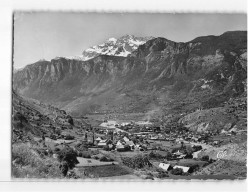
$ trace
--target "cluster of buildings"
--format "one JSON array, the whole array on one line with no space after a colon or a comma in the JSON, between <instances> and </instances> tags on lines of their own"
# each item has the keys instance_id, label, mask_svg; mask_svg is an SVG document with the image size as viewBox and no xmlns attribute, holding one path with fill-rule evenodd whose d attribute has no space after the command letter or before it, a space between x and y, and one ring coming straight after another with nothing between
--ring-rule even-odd
<instances>
[{"instance_id":1,"label":"cluster of buildings","mask_svg":"<svg viewBox=\"0 0 248 195\"><path fill-rule=\"evenodd\" d=\"M131 151L136 149L140 150L141 149L140 145L136 144L130 139L125 136L124 137L117 139L114 141L110 139L104 139L100 137L97 137L96 142L96 146L102 148L110 150L116 149L115 150L120 152L125 151Z\"/></svg>"},{"instance_id":2,"label":"cluster of buildings","mask_svg":"<svg viewBox=\"0 0 248 195\"><path fill-rule=\"evenodd\" d=\"M207 141L207 137L203 134L186 130L180 131L175 130L168 133L165 133L160 126L156 126L149 122L144 121L144 122L141 121L136 123L134 122L117 123L116 121L104 121L100 126L100 128L95 131L95 133L104 135L96 138L95 141L96 141L95 145L99 147L104 147L108 146L110 149L114 148L118 151L122 151L138 149L144 150L148 148L149 150L149 146L148 142L157 141L168 141L176 143L187 142L204 143Z\"/></svg>"}]
</instances>

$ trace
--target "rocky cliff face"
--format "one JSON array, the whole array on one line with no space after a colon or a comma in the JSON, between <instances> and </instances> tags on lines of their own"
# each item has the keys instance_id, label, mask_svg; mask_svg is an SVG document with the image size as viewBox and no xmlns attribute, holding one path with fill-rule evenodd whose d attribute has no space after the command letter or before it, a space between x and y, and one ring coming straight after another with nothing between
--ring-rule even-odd
<instances>
[{"instance_id":1,"label":"rocky cliff face","mask_svg":"<svg viewBox=\"0 0 248 195\"><path fill-rule=\"evenodd\" d=\"M123 56L106 52L107 55L96 54L93 58L86 61L64 58L57 58L50 61L40 61L27 66L22 70L15 73L13 77L13 87L22 95L43 101L51 103L75 114L79 114L87 112L144 112L152 108L172 109L182 112L199 108L212 108L217 106L228 100L229 98L238 96L245 92L246 88L247 38L247 33L238 31L225 33L220 36L213 36L199 37L187 43L178 43L162 38L157 38L146 41L144 44L130 50L126 49L131 54Z\"/></svg>"}]
</instances>

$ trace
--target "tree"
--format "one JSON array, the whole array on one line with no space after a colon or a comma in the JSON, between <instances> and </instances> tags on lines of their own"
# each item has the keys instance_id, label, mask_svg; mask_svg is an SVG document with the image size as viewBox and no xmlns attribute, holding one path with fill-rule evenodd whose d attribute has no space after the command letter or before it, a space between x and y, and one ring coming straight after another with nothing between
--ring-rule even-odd
<instances>
[{"instance_id":1,"label":"tree","mask_svg":"<svg viewBox=\"0 0 248 195\"><path fill-rule=\"evenodd\" d=\"M109 147L110 146L106 145L102 148L106 151L109 151Z\"/></svg>"},{"instance_id":2,"label":"tree","mask_svg":"<svg viewBox=\"0 0 248 195\"><path fill-rule=\"evenodd\" d=\"M133 143L135 144L139 143L138 142L137 138L132 138Z\"/></svg>"},{"instance_id":3,"label":"tree","mask_svg":"<svg viewBox=\"0 0 248 195\"><path fill-rule=\"evenodd\" d=\"M171 152L168 152L167 154L167 158L166 156L167 160L169 160L173 157L172 156Z\"/></svg>"},{"instance_id":4,"label":"tree","mask_svg":"<svg viewBox=\"0 0 248 195\"><path fill-rule=\"evenodd\" d=\"M74 136L67 134L69 135L66 135L64 139L67 140L73 140L74 138Z\"/></svg>"},{"instance_id":5,"label":"tree","mask_svg":"<svg viewBox=\"0 0 248 195\"><path fill-rule=\"evenodd\" d=\"M187 146L185 149L186 156L184 157L186 158L193 158L193 154L192 156L193 152L193 148L191 146Z\"/></svg>"},{"instance_id":6,"label":"tree","mask_svg":"<svg viewBox=\"0 0 248 195\"><path fill-rule=\"evenodd\" d=\"M79 161L77 159L77 154L72 148L68 147L64 148L60 151L58 153L58 159L61 163L61 169L66 170L74 168L77 163L78 165Z\"/></svg>"},{"instance_id":7,"label":"tree","mask_svg":"<svg viewBox=\"0 0 248 195\"><path fill-rule=\"evenodd\" d=\"M132 148L128 145L124 145L125 152L126 151L130 151L131 149Z\"/></svg>"},{"instance_id":8,"label":"tree","mask_svg":"<svg viewBox=\"0 0 248 195\"><path fill-rule=\"evenodd\" d=\"M194 152L196 152L200 150L202 150L202 146L200 145L195 145L192 147Z\"/></svg>"},{"instance_id":9,"label":"tree","mask_svg":"<svg viewBox=\"0 0 248 195\"><path fill-rule=\"evenodd\" d=\"M184 143L185 142L181 141L181 149L185 148L184 147Z\"/></svg>"},{"instance_id":10,"label":"tree","mask_svg":"<svg viewBox=\"0 0 248 195\"><path fill-rule=\"evenodd\" d=\"M176 169L172 169L171 174L176 175L182 175L183 173L183 169L179 168L174 168Z\"/></svg>"},{"instance_id":11,"label":"tree","mask_svg":"<svg viewBox=\"0 0 248 195\"><path fill-rule=\"evenodd\" d=\"M69 115L68 114L67 119L68 123L72 125L74 125L73 118Z\"/></svg>"}]
</instances>

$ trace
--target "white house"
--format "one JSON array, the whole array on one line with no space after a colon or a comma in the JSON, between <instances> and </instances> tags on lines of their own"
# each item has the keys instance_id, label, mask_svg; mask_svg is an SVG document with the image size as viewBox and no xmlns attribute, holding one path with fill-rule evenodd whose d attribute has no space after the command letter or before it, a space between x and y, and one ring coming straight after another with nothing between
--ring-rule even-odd
<instances>
[{"instance_id":1,"label":"white house","mask_svg":"<svg viewBox=\"0 0 248 195\"><path fill-rule=\"evenodd\" d=\"M177 165L173 167L173 169L177 168L181 168L185 174L186 173L189 171L190 167L181 166L177 166Z\"/></svg>"},{"instance_id":2,"label":"white house","mask_svg":"<svg viewBox=\"0 0 248 195\"><path fill-rule=\"evenodd\" d=\"M126 137L125 137L122 139L126 142L131 141Z\"/></svg>"},{"instance_id":3,"label":"white house","mask_svg":"<svg viewBox=\"0 0 248 195\"><path fill-rule=\"evenodd\" d=\"M156 135L151 135L150 138L152 140L157 140L159 137Z\"/></svg>"},{"instance_id":4,"label":"white house","mask_svg":"<svg viewBox=\"0 0 248 195\"><path fill-rule=\"evenodd\" d=\"M127 140L126 145L128 145L132 148L130 149L133 150L135 146L136 145L132 142L134 141L128 141Z\"/></svg>"},{"instance_id":5,"label":"white house","mask_svg":"<svg viewBox=\"0 0 248 195\"><path fill-rule=\"evenodd\" d=\"M125 122L121 123L121 126L125 126L131 124L128 122Z\"/></svg>"},{"instance_id":6,"label":"white house","mask_svg":"<svg viewBox=\"0 0 248 195\"><path fill-rule=\"evenodd\" d=\"M97 139L95 141L98 143L103 140L102 139L101 137L97 137Z\"/></svg>"},{"instance_id":7,"label":"white house","mask_svg":"<svg viewBox=\"0 0 248 195\"><path fill-rule=\"evenodd\" d=\"M112 143L112 141L107 139L99 141L98 145L99 147L103 147L107 145Z\"/></svg>"},{"instance_id":8,"label":"white house","mask_svg":"<svg viewBox=\"0 0 248 195\"><path fill-rule=\"evenodd\" d=\"M166 171L167 171L171 168L172 168L170 164L160 163L159 166L161 168Z\"/></svg>"},{"instance_id":9,"label":"white house","mask_svg":"<svg viewBox=\"0 0 248 195\"><path fill-rule=\"evenodd\" d=\"M172 154L179 155L177 156L184 154L182 153L178 150L178 151Z\"/></svg>"},{"instance_id":10,"label":"white house","mask_svg":"<svg viewBox=\"0 0 248 195\"><path fill-rule=\"evenodd\" d=\"M121 145L116 145L116 150L119 151L125 151L125 149L124 145L120 144Z\"/></svg>"}]
</instances>

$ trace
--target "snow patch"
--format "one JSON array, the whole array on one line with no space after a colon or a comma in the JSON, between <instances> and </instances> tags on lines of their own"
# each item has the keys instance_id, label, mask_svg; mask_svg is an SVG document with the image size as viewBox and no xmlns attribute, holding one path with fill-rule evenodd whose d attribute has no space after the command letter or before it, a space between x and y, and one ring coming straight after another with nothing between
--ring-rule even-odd
<instances>
[{"instance_id":1,"label":"snow patch","mask_svg":"<svg viewBox=\"0 0 248 195\"><path fill-rule=\"evenodd\" d=\"M115 38L109 38L108 40L109 42L113 42L116 43L117 39Z\"/></svg>"}]
</instances>

